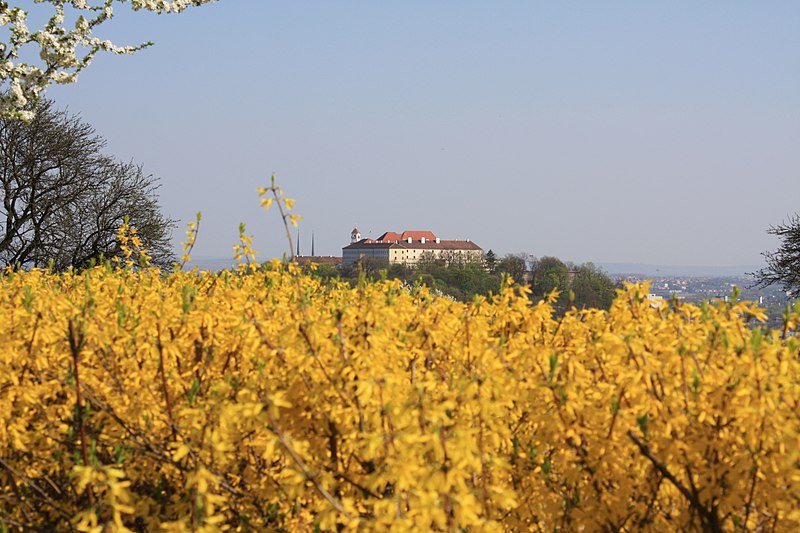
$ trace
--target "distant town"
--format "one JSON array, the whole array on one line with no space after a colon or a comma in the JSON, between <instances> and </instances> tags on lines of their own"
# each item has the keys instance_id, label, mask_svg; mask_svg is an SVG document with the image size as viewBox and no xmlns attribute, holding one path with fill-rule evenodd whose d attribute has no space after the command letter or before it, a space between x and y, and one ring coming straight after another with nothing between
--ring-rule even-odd
<instances>
[{"instance_id":1,"label":"distant town","mask_svg":"<svg viewBox=\"0 0 800 533\"><path fill-rule=\"evenodd\" d=\"M676 298L694 303L716 299L725 299L731 296L735 288L740 291L739 298L757 302L762 305L780 304L784 305L788 300L785 292L779 286L771 286L764 288L753 288L753 279L745 276L737 277L674 277L670 276L658 277L646 277L638 275L629 275L616 277L625 281L635 282L647 280L651 281L651 293L665 299Z\"/></svg>"},{"instance_id":2,"label":"distant town","mask_svg":"<svg viewBox=\"0 0 800 533\"><path fill-rule=\"evenodd\" d=\"M738 293L738 299L756 302L767 311L768 319L767 325L774 328L780 326L782 313L786 306L794 301L786 293L780 286L754 287L754 279L747 276L698 277L684 276L669 276L657 277L636 275L616 276L621 281L635 282L648 280L651 282L650 299L656 301L660 300L665 301L676 298L681 301L695 304L713 300L729 301L736 289Z\"/></svg>"}]
</instances>

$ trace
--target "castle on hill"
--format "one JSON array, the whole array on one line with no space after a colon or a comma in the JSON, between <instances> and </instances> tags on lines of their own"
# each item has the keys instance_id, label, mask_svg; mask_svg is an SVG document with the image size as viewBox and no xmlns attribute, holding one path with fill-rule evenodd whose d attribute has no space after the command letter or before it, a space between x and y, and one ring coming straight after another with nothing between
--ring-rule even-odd
<instances>
[{"instance_id":1,"label":"castle on hill","mask_svg":"<svg viewBox=\"0 0 800 533\"><path fill-rule=\"evenodd\" d=\"M405 231L401 233L387 232L376 239L362 238L360 231L356 227L351 233L351 244L342 248L342 260L344 265L352 264L364 258L391 264L399 263L414 266L421 258L442 259L456 263L477 262L482 260L483 252L482 248L470 240L442 240L430 231Z\"/></svg>"}]
</instances>

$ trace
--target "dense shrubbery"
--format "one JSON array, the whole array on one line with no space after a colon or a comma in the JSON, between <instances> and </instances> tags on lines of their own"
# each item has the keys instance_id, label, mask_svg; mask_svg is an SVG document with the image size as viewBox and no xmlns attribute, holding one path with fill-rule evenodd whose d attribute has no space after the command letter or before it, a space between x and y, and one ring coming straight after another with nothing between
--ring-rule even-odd
<instances>
[{"instance_id":1,"label":"dense shrubbery","mask_svg":"<svg viewBox=\"0 0 800 533\"><path fill-rule=\"evenodd\" d=\"M0 278L0 495L0 522L7 529L137 531L307 529L438 530L763 530L796 531L800 525L799 345L791 335L799 315L790 312L780 332L747 326L763 314L748 302L652 309L643 298L647 287L632 286L618 296L610 311L572 311L556 319L548 302L532 305L523 289L504 288L490 301L479 298L468 304L434 296L425 288L406 289L398 280L337 287L277 264L252 274L175 273L98 267L82 273L8 272Z\"/></svg>"}]
</instances>

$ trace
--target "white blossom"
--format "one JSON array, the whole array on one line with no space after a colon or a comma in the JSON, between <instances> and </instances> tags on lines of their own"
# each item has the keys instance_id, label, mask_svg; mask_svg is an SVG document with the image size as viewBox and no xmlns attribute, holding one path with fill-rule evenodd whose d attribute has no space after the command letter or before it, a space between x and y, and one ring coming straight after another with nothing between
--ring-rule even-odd
<instances>
[{"instance_id":1,"label":"white blossom","mask_svg":"<svg viewBox=\"0 0 800 533\"><path fill-rule=\"evenodd\" d=\"M7 42L0 42L0 116L31 120L33 113L25 108L31 100L35 100L51 83L72 83L76 81L80 72L89 65L97 52L106 51L118 54L130 54L150 45L149 42L131 46L119 46L111 41L98 39L91 34L98 26L114 17L113 3L129 4L133 10L147 10L157 13L178 13L191 6L198 6L216 0L35 0L34 4L46 7L31 7L30 10L50 10L50 18L42 28L32 32L28 29L28 13L21 7L10 6L8 1L0 2L0 27L5 27L9 30ZM16 61L21 51L37 47L41 63L37 65ZM64 26L67 19L75 20L71 29Z\"/></svg>"},{"instance_id":2,"label":"white blossom","mask_svg":"<svg viewBox=\"0 0 800 533\"><path fill-rule=\"evenodd\" d=\"M13 80L10 85L10 94L19 107L23 107L27 103L27 99L25 96L20 83L16 80Z\"/></svg>"},{"instance_id":3,"label":"white blossom","mask_svg":"<svg viewBox=\"0 0 800 533\"><path fill-rule=\"evenodd\" d=\"M57 71L51 78L55 83L63 84L74 83L77 79L77 73L73 72Z\"/></svg>"}]
</instances>

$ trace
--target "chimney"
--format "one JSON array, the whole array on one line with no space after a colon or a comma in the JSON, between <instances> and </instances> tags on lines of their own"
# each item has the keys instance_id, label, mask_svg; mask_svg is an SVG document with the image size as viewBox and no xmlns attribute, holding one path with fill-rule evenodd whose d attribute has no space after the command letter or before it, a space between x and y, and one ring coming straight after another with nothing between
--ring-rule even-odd
<instances>
[{"instance_id":1,"label":"chimney","mask_svg":"<svg viewBox=\"0 0 800 533\"><path fill-rule=\"evenodd\" d=\"M427 239L423 236L422 238L421 236L421 243L424 244L425 244L426 240Z\"/></svg>"},{"instance_id":2,"label":"chimney","mask_svg":"<svg viewBox=\"0 0 800 533\"><path fill-rule=\"evenodd\" d=\"M441 239L437 237L435 240L435 241L438 245L441 241L439 240Z\"/></svg>"},{"instance_id":3,"label":"chimney","mask_svg":"<svg viewBox=\"0 0 800 533\"><path fill-rule=\"evenodd\" d=\"M407 241L409 244L412 243L412 239L413 238L409 237L408 236Z\"/></svg>"}]
</instances>

